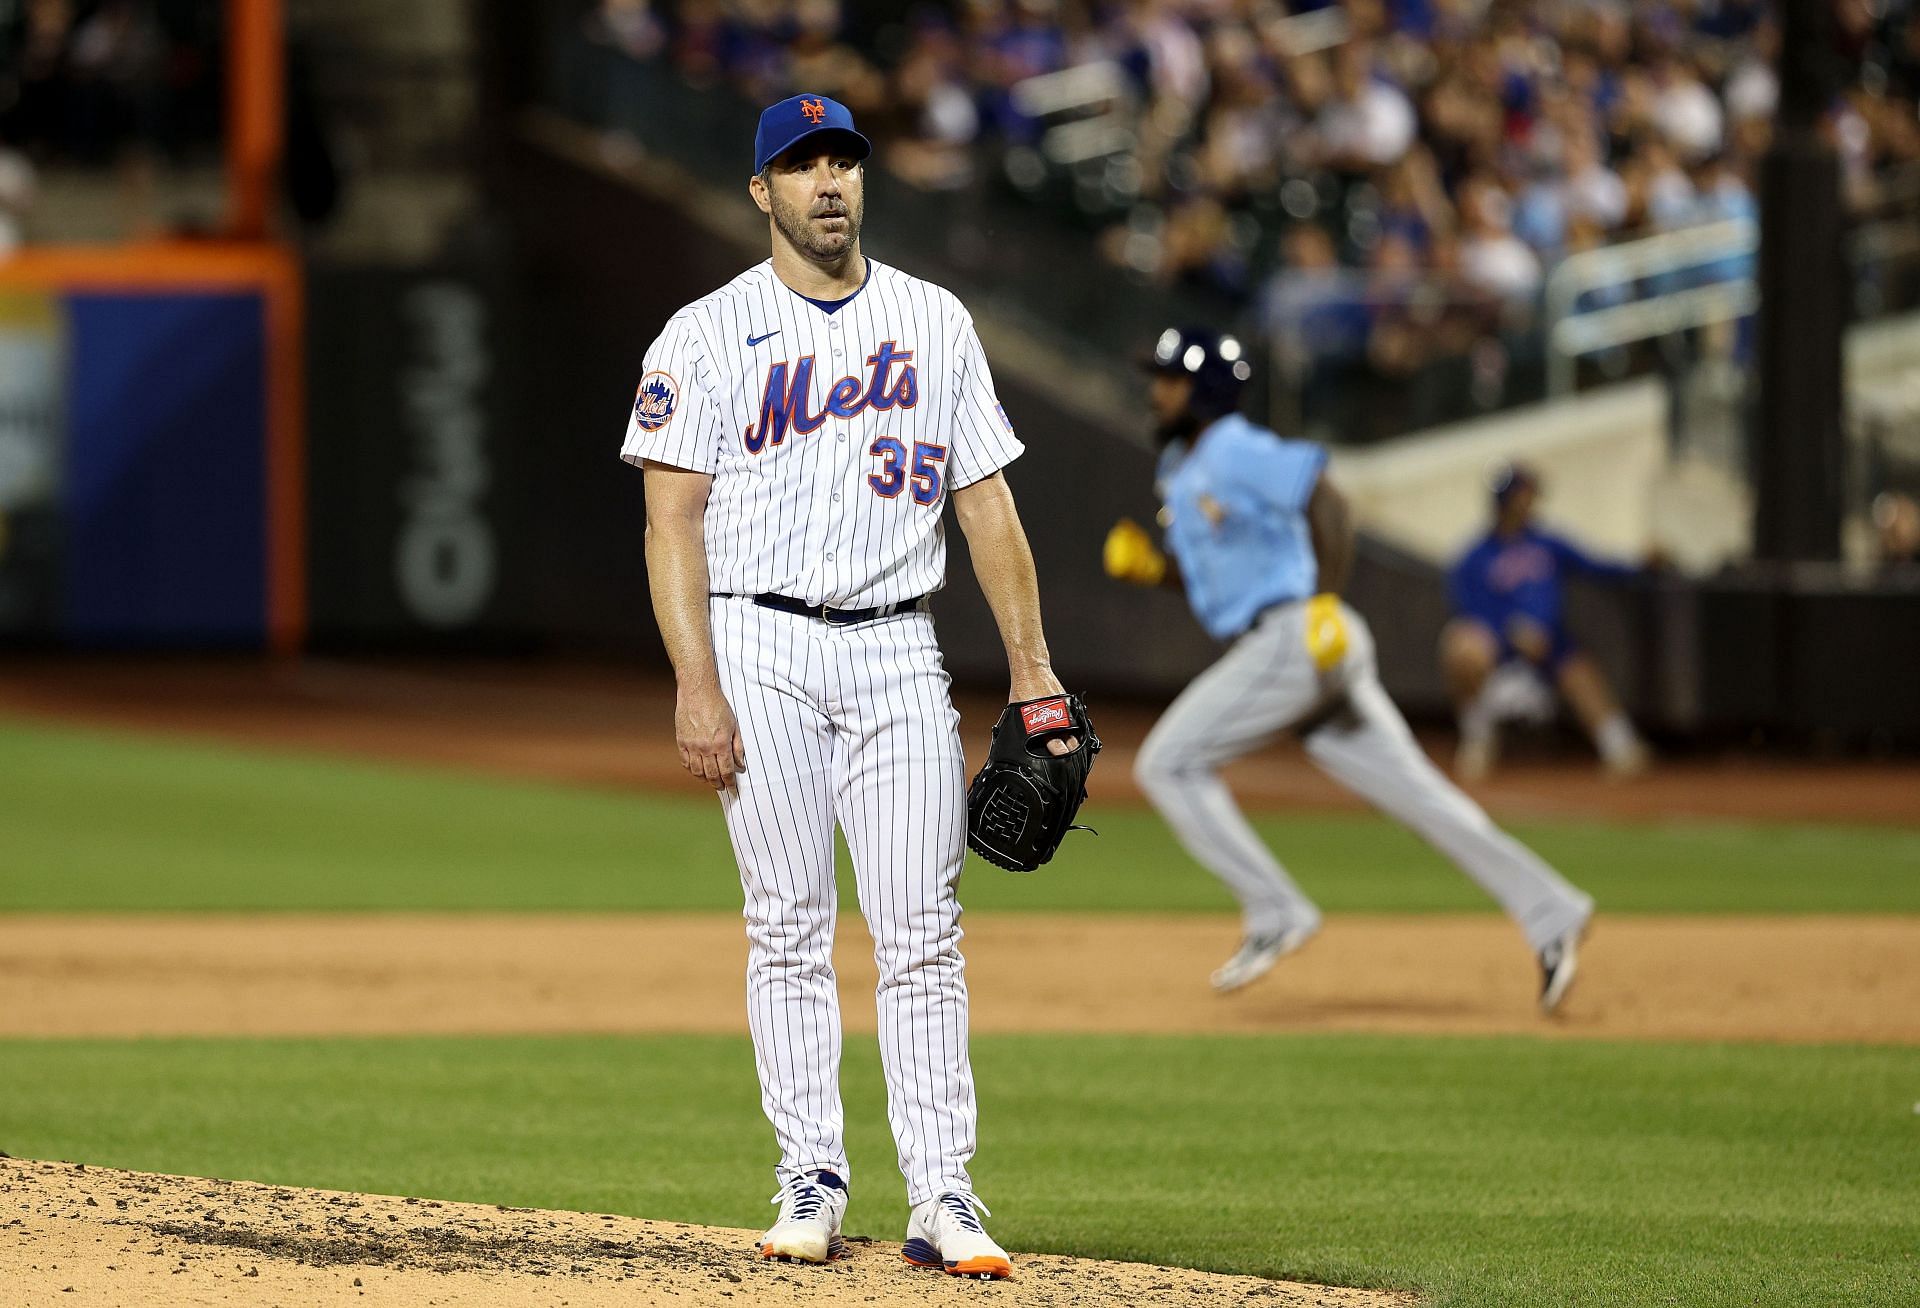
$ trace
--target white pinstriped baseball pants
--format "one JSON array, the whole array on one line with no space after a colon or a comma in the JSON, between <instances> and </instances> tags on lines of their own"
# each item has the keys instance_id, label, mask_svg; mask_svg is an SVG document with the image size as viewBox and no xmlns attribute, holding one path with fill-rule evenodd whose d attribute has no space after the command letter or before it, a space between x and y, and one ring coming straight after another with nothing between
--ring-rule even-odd
<instances>
[{"instance_id":1,"label":"white pinstriped baseball pants","mask_svg":"<svg viewBox=\"0 0 1920 1308\"><path fill-rule=\"evenodd\" d=\"M721 686L741 728L747 766L722 804L741 875L749 948L746 996L764 1109L778 1137L780 1180L821 1167L848 1176L838 1078L842 1037L832 953L836 905L833 832L837 820L852 854L859 902L876 945L878 1025L889 1117L911 1204L950 1190L972 1193L966 1166L975 1149L976 1113L956 885L965 857L965 767L955 711L930 615L920 610L846 627L754 605L749 599L714 597L709 606Z\"/></svg>"},{"instance_id":2,"label":"white pinstriped baseball pants","mask_svg":"<svg viewBox=\"0 0 1920 1308\"><path fill-rule=\"evenodd\" d=\"M1320 913L1246 820L1218 772L1224 764L1263 748L1284 730L1302 730L1307 754L1323 771L1425 839L1500 903L1536 951L1588 918L1594 902L1496 824L1428 760L1378 679L1373 638L1364 618L1343 604L1350 639L1346 659L1329 674L1320 674L1305 650L1304 601L1268 609L1223 657L1189 684L1151 729L1135 762L1136 779L1192 856L1216 874L1241 903L1248 934L1319 923Z\"/></svg>"}]
</instances>

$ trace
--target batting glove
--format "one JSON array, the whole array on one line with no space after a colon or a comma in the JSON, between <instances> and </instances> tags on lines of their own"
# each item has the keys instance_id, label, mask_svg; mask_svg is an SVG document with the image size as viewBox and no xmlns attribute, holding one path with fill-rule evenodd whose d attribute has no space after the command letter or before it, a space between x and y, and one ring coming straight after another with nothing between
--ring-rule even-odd
<instances>
[{"instance_id":1,"label":"batting glove","mask_svg":"<svg viewBox=\"0 0 1920 1308\"><path fill-rule=\"evenodd\" d=\"M1106 538L1103 551L1104 569L1110 577L1136 585L1159 586L1167 574L1168 558L1157 546L1148 532L1131 519L1123 518L1112 527Z\"/></svg>"},{"instance_id":2,"label":"batting glove","mask_svg":"<svg viewBox=\"0 0 1920 1308\"><path fill-rule=\"evenodd\" d=\"M1316 667L1323 672L1330 670L1343 661L1348 651L1348 630L1339 596L1329 593L1320 593L1308 600L1306 608L1305 641L1307 649Z\"/></svg>"}]
</instances>

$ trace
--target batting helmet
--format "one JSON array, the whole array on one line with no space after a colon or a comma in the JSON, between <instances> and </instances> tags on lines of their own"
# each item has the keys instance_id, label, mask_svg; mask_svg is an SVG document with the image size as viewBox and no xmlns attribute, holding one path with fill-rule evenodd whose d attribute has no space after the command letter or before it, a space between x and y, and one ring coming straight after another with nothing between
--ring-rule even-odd
<instances>
[{"instance_id":1,"label":"batting helmet","mask_svg":"<svg viewBox=\"0 0 1920 1308\"><path fill-rule=\"evenodd\" d=\"M1150 371L1191 377L1193 385L1189 407L1201 420L1217 418L1238 410L1242 389L1253 371L1244 348L1236 337L1199 327L1170 327L1159 335L1147 364Z\"/></svg>"}]
</instances>

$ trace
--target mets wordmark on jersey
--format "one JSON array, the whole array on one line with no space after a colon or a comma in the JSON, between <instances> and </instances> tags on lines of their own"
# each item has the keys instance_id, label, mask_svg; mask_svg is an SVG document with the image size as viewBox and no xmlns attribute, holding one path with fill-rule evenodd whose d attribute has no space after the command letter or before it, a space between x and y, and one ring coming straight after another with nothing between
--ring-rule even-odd
<instances>
[{"instance_id":1,"label":"mets wordmark on jersey","mask_svg":"<svg viewBox=\"0 0 1920 1308\"><path fill-rule=\"evenodd\" d=\"M945 552L939 517L948 493L995 473L1024 450L1000 404L969 313L950 292L870 260L867 283L831 312L788 289L764 262L675 315L649 349L621 455L631 462L652 461L714 475L705 526L711 590L721 593L778 593L842 608L894 603L936 590L944 580Z\"/></svg>"}]
</instances>

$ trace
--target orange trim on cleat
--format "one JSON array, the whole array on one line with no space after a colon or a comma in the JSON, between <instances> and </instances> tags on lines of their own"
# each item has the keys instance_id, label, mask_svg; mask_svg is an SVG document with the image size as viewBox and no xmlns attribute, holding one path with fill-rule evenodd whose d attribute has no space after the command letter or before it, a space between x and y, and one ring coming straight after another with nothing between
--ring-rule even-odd
<instances>
[{"instance_id":1,"label":"orange trim on cleat","mask_svg":"<svg viewBox=\"0 0 1920 1308\"><path fill-rule=\"evenodd\" d=\"M946 1264L944 1269L949 1275L987 1279L1009 1279L1012 1274L1011 1263L1006 1260L988 1257L983 1257Z\"/></svg>"},{"instance_id":2,"label":"orange trim on cleat","mask_svg":"<svg viewBox=\"0 0 1920 1308\"><path fill-rule=\"evenodd\" d=\"M816 1261L795 1255L775 1252L771 1244L762 1242L759 1246L759 1256L765 1260L806 1265L817 1265ZM830 1245L826 1257L818 1262L825 1263L848 1257L849 1250L844 1240L836 1236Z\"/></svg>"}]
</instances>

